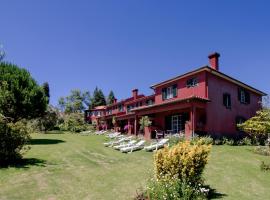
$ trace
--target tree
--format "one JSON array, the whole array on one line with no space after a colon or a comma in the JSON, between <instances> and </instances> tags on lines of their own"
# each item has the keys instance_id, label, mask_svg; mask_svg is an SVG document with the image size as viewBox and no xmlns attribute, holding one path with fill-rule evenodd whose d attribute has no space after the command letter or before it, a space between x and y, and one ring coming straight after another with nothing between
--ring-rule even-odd
<instances>
[{"instance_id":1,"label":"tree","mask_svg":"<svg viewBox=\"0 0 270 200\"><path fill-rule=\"evenodd\" d=\"M44 92L46 97L47 97L47 102L49 105L50 97L50 90L48 82L45 82L42 87L43 87Z\"/></svg>"},{"instance_id":2,"label":"tree","mask_svg":"<svg viewBox=\"0 0 270 200\"><path fill-rule=\"evenodd\" d=\"M255 116L249 119L243 123L237 125L240 129L247 133L253 138L255 139L255 141L263 142L265 141L261 141L266 139L268 133L270 133L270 109L265 109L267 108L257 111L257 112Z\"/></svg>"},{"instance_id":3,"label":"tree","mask_svg":"<svg viewBox=\"0 0 270 200\"><path fill-rule=\"evenodd\" d=\"M106 102L105 97L101 89L98 89L98 87L96 87L93 93L92 103L91 105L93 109L95 107L98 106L106 105Z\"/></svg>"},{"instance_id":4,"label":"tree","mask_svg":"<svg viewBox=\"0 0 270 200\"><path fill-rule=\"evenodd\" d=\"M47 100L42 87L38 85L36 81L33 79L28 71L17 66L12 64L2 62L0 65L0 113L14 122L18 121L22 119L30 119L42 116L45 112L47 107Z\"/></svg>"},{"instance_id":5,"label":"tree","mask_svg":"<svg viewBox=\"0 0 270 200\"><path fill-rule=\"evenodd\" d=\"M90 92L86 91L87 92L81 92L80 90L76 89L75 90L71 90L71 94L69 96L65 97L60 97L60 99L58 101L58 107L59 107L61 111L63 111L67 113L80 113L84 111L86 107L89 107L91 102L91 99Z\"/></svg>"},{"instance_id":6,"label":"tree","mask_svg":"<svg viewBox=\"0 0 270 200\"><path fill-rule=\"evenodd\" d=\"M47 99L44 92L43 88L37 84L28 71L24 69L22 69L15 65L2 62L0 62L0 165L7 165L12 162L14 162L18 159L22 157L21 151L24 149L24 145L30 140L30 136L29 131L27 125L26 119L31 119L43 116L46 110L47 106Z\"/></svg>"},{"instance_id":7,"label":"tree","mask_svg":"<svg viewBox=\"0 0 270 200\"><path fill-rule=\"evenodd\" d=\"M110 92L107 99L107 104L109 105L113 104L115 99L115 95L114 95L113 91L110 91Z\"/></svg>"}]
</instances>

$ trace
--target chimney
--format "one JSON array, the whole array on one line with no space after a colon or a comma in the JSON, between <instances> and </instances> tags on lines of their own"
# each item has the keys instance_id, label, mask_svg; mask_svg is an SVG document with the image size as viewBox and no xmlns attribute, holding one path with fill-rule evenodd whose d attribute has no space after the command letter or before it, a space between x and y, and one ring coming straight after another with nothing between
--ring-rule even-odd
<instances>
[{"instance_id":1,"label":"chimney","mask_svg":"<svg viewBox=\"0 0 270 200\"><path fill-rule=\"evenodd\" d=\"M219 71L219 60L220 54L216 52L213 53L208 56L209 60L210 67L218 71Z\"/></svg>"},{"instance_id":2,"label":"chimney","mask_svg":"<svg viewBox=\"0 0 270 200\"><path fill-rule=\"evenodd\" d=\"M117 103L117 99L115 97L113 102L114 104Z\"/></svg>"},{"instance_id":3,"label":"chimney","mask_svg":"<svg viewBox=\"0 0 270 200\"><path fill-rule=\"evenodd\" d=\"M135 99L137 99L138 93L138 89L133 89L132 92L134 100Z\"/></svg>"}]
</instances>

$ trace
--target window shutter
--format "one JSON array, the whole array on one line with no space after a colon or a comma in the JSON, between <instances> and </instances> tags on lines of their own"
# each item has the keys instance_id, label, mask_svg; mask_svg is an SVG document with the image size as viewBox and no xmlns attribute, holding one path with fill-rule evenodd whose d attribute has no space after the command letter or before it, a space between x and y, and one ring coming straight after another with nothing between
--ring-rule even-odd
<instances>
[{"instance_id":1,"label":"window shutter","mask_svg":"<svg viewBox=\"0 0 270 200\"><path fill-rule=\"evenodd\" d=\"M231 106L231 96L232 95L228 94L228 102L230 108Z\"/></svg>"},{"instance_id":2,"label":"window shutter","mask_svg":"<svg viewBox=\"0 0 270 200\"><path fill-rule=\"evenodd\" d=\"M177 84L176 84L174 85L173 86L173 97L177 97Z\"/></svg>"},{"instance_id":3,"label":"window shutter","mask_svg":"<svg viewBox=\"0 0 270 200\"><path fill-rule=\"evenodd\" d=\"M246 98L246 103L249 104L250 104L250 93L249 92L245 92Z\"/></svg>"},{"instance_id":4,"label":"window shutter","mask_svg":"<svg viewBox=\"0 0 270 200\"><path fill-rule=\"evenodd\" d=\"M162 91L162 100L165 100L167 95L167 93L166 95L167 91L166 88L163 88Z\"/></svg>"},{"instance_id":5,"label":"window shutter","mask_svg":"<svg viewBox=\"0 0 270 200\"><path fill-rule=\"evenodd\" d=\"M223 94L223 105L226 106L226 94Z\"/></svg>"},{"instance_id":6,"label":"window shutter","mask_svg":"<svg viewBox=\"0 0 270 200\"><path fill-rule=\"evenodd\" d=\"M241 90L242 89L238 88L238 99L241 103Z\"/></svg>"}]
</instances>

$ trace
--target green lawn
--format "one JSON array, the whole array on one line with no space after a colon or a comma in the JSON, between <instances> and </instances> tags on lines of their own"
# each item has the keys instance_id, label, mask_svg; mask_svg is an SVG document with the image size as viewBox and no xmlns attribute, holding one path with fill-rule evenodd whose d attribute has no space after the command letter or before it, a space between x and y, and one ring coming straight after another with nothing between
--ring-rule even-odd
<instances>
[{"instance_id":1,"label":"green lawn","mask_svg":"<svg viewBox=\"0 0 270 200\"><path fill-rule=\"evenodd\" d=\"M25 199L29 200L34 199L47 199L51 200L56 199L112 199L116 200L127 199L131 199L135 194L137 189L144 186L147 179L150 175L152 167L152 153L147 153L142 151L129 154L123 154L112 149L103 147L102 143L105 139L104 136L83 136L72 134L34 134L31 149L25 156L27 164L20 166L0 169L0 199ZM206 183L216 190L217 194L217 198L232 199L269 199L270 195L270 173L261 172L259 168L260 161L263 160L270 163L270 158L258 155L251 152L252 147L213 146L211 158L206 170L205 175Z\"/></svg>"}]
</instances>

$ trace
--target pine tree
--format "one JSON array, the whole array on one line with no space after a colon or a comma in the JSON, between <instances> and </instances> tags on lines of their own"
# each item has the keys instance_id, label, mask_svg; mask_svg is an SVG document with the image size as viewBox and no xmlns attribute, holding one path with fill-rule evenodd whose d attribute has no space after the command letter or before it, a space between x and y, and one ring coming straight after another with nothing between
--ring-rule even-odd
<instances>
[{"instance_id":1,"label":"pine tree","mask_svg":"<svg viewBox=\"0 0 270 200\"><path fill-rule=\"evenodd\" d=\"M107 104L109 105L113 104L113 103L115 99L115 97L113 91L110 91L110 92L107 99Z\"/></svg>"},{"instance_id":2,"label":"pine tree","mask_svg":"<svg viewBox=\"0 0 270 200\"><path fill-rule=\"evenodd\" d=\"M106 102L105 97L101 89L98 89L98 87L96 87L93 93L92 103L91 105L93 109L95 107L98 106L106 105Z\"/></svg>"}]
</instances>

